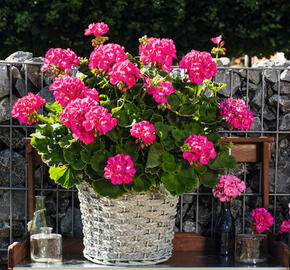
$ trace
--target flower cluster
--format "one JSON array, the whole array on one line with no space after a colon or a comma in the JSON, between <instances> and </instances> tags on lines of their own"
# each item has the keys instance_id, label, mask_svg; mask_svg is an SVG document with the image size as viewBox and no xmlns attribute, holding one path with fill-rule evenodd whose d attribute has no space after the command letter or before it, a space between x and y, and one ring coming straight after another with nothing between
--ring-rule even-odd
<instances>
[{"instance_id":1,"label":"flower cluster","mask_svg":"<svg viewBox=\"0 0 290 270\"><path fill-rule=\"evenodd\" d=\"M96 68L100 69L101 70L109 71L109 70L113 65L115 63L123 61L127 59L127 55L125 53L125 48L117 44L109 43L109 44L97 46L94 50L90 55L89 60L89 68L92 70Z\"/></svg>"},{"instance_id":2,"label":"flower cluster","mask_svg":"<svg viewBox=\"0 0 290 270\"><path fill-rule=\"evenodd\" d=\"M265 230L269 230L269 228L272 224L273 226L274 219L268 211L264 208L257 208L253 210L252 209L251 215L252 225L256 227L256 231L259 233L261 233L265 231Z\"/></svg>"},{"instance_id":3,"label":"flower cluster","mask_svg":"<svg viewBox=\"0 0 290 270\"><path fill-rule=\"evenodd\" d=\"M280 233L286 232L290 232L290 219L286 220L284 220L280 227Z\"/></svg>"},{"instance_id":4,"label":"flower cluster","mask_svg":"<svg viewBox=\"0 0 290 270\"><path fill-rule=\"evenodd\" d=\"M216 155L216 154L213 143L210 141L208 141L207 137L199 135L191 134L184 142L183 151L183 158L187 160L190 164L195 164L197 166L201 165L199 164L206 165L209 163L209 158L215 159Z\"/></svg>"},{"instance_id":5,"label":"flower cluster","mask_svg":"<svg viewBox=\"0 0 290 270\"><path fill-rule=\"evenodd\" d=\"M212 38L211 39L212 42L218 46L213 48L212 47L211 53L215 55L224 55L226 51L226 48L223 48L224 44L225 44L223 40L222 42L222 35L219 35L219 36Z\"/></svg>"},{"instance_id":6,"label":"flower cluster","mask_svg":"<svg viewBox=\"0 0 290 270\"><path fill-rule=\"evenodd\" d=\"M164 104L168 102L168 101L166 97L167 96L175 92L175 91L172 85L169 81L161 81L157 87L149 86L147 93L150 94L152 94L156 102Z\"/></svg>"},{"instance_id":7,"label":"flower cluster","mask_svg":"<svg viewBox=\"0 0 290 270\"><path fill-rule=\"evenodd\" d=\"M144 120L144 121L137 123L134 124L130 130L131 136L138 138L141 142L141 148L144 148L144 146L147 146L153 143L156 138L154 125L149 122ZM135 142L137 143L140 141L138 140Z\"/></svg>"},{"instance_id":8,"label":"flower cluster","mask_svg":"<svg viewBox=\"0 0 290 270\"><path fill-rule=\"evenodd\" d=\"M187 73L191 82L199 84L203 82L205 78L206 79L209 79L214 76L217 72L216 64L215 63L212 59L211 55L207 52L202 52L194 50L192 50L192 51L185 55L179 63L179 67L182 68L186 69L186 73Z\"/></svg>"},{"instance_id":9,"label":"flower cluster","mask_svg":"<svg viewBox=\"0 0 290 270\"><path fill-rule=\"evenodd\" d=\"M98 93L96 89L89 89L85 86L84 82L79 79L75 77L65 76L61 76L63 77L58 78L50 85L49 89L54 91L54 95L57 101L64 107L66 106L73 100L80 98L90 97L98 102L99 101L99 97Z\"/></svg>"},{"instance_id":10,"label":"flower cluster","mask_svg":"<svg viewBox=\"0 0 290 270\"><path fill-rule=\"evenodd\" d=\"M101 36L99 35L103 35L108 32L109 28L108 25L102 22L100 23L93 23L89 25L87 29L85 29L85 35L89 35L92 34L96 37Z\"/></svg>"},{"instance_id":11,"label":"flower cluster","mask_svg":"<svg viewBox=\"0 0 290 270\"><path fill-rule=\"evenodd\" d=\"M243 99L234 99L230 98L225 100L225 101L220 103L220 115L225 118L226 122L229 123L231 129L234 128L243 130L250 129L253 122L254 121L253 114L247 107Z\"/></svg>"},{"instance_id":12,"label":"flower cluster","mask_svg":"<svg viewBox=\"0 0 290 270\"><path fill-rule=\"evenodd\" d=\"M78 138L87 145L93 142L96 137L101 135L107 132L113 128L117 124L117 120L109 113L107 109L102 107L98 105L98 102L88 97L81 99L79 98L72 101L66 106L60 116L61 121L65 124L66 127L71 129L73 134L73 138Z\"/></svg>"},{"instance_id":13,"label":"flower cluster","mask_svg":"<svg viewBox=\"0 0 290 270\"><path fill-rule=\"evenodd\" d=\"M217 185L213 188L212 193L213 191L213 196L220 199L220 201L225 202L225 201L229 202L233 200L235 197L240 196L242 192L246 189L246 187L245 183L235 176L233 175L224 175L219 178L219 181Z\"/></svg>"},{"instance_id":14,"label":"flower cluster","mask_svg":"<svg viewBox=\"0 0 290 270\"><path fill-rule=\"evenodd\" d=\"M105 171L104 176L104 178L109 179L111 180L112 184L116 185L120 185L123 183L127 184L131 182L136 172L133 161L132 161L130 156L123 153L113 156L108 158L106 166L104 170Z\"/></svg>"},{"instance_id":15,"label":"flower cluster","mask_svg":"<svg viewBox=\"0 0 290 270\"><path fill-rule=\"evenodd\" d=\"M79 63L80 63L79 59L75 53L70 49L52 48L46 52L43 66L41 67L41 71L45 71L51 68L54 72L54 77L57 77L58 75L63 73L70 74L72 66L78 67Z\"/></svg>"},{"instance_id":16,"label":"flower cluster","mask_svg":"<svg viewBox=\"0 0 290 270\"><path fill-rule=\"evenodd\" d=\"M222 41L222 35L220 35L216 37L210 39L213 43L218 44Z\"/></svg>"},{"instance_id":17,"label":"flower cluster","mask_svg":"<svg viewBox=\"0 0 290 270\"><path fill-rule=\"evenodd\" d=\"M115 63L113 67L110 69L109 73L110 79L110 83L114 85L117 85L120 90L125 91L131 88L136 82L136 78L134 77L140 78L142 75L138 68L131 62L129 60L125 60L125 61Z\"/></svg>"},{"instance_id":18,"label":"flower cluster","mask_svg":"<svg viewBox=\"0 0 290 270\"><path fill-rule=\"evenodd\" d=\"M34 122L38 122L39 120L36 111L47 101L38 95L35 95L30 92L29 91L28 95L21 98L16 101L13 106L12 111L12 117L17 118L19 122L23 123L27 123L30 125Z\"/></svg>"},{"instance_id":19,"label":"flower cluster","mask_svg":"<svg viewBox=\"0 0 290 270\"><path fill-rule=\"evenodd\" d=\"M176 48L172 39L147 38L146 36L141 39L140 38L141 43L139 46L139 53L142 62L150 65L151 66L155 66L161 67L163 71L168 72L172 71L172 67L171 69L173 58L177 59L176 58Z\"/></svg>"}]
</instances>

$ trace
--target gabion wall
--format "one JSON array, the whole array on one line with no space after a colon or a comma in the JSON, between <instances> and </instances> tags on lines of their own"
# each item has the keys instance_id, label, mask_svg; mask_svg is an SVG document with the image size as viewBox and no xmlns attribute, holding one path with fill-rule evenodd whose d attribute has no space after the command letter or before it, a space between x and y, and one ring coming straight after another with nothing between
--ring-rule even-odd
<instances>
[{"instance_id":1,"label":"gabion wall","mask_svg":"<svg viewBox=\"0 0 290 270\"><path fill-rule=\"evenodd\" d=\"M274 234L283 220L288 218L288 204L290 200L290 81L290 61L278 62L264 61L251 68L230 68L229 58L220 58L218 62L219 70L215 80L219 82L223 82L228 85L217 94L223 97L244 98L254 113L255 119L251 132L238 132L220 131L226 136L274 136L275 142L272 146L272 160L270 164L270 211L275 217ZM20 240L26 230L27 216L27 184L24 147L22 139L30 134L33 130L33 126L20 125L17 120L11 118L11 107L18 97L22 97L29 92L37 93L49 102L54 102L54 97L48 87L50 83L49 75L40 71L43 58L33 58L33 54L26 52L16 52L0 63L0 225L0 249L2 256L0 254L0 262L7 260L7 247L12 241ZM82 230L78 200L76 189L66 190L61 188L48 178L46 166L36 167L36 193L47 196L46 205L49 221L55 231L60 233L64 236L82 236ZM183 195L180 199L176 221L175 231L194 232L204 235L212 235L216 216L220 208L219 202L212 197L211 190L202 187L191 193ZM252 208L262 206L261 193L261 175L260 164L238 164L232 173L246 181L247 189L244 195L235 200L232 206L232 212L236 220L237 233L246 232L250 222L249 214Z\"/></svg>"}]
</instances>

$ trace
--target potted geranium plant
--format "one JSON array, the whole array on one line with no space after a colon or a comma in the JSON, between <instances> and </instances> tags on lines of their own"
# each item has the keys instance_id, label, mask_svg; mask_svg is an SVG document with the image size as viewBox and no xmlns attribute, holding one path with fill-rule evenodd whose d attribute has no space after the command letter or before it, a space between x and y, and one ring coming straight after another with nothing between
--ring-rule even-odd
<instances>
[{"instance_id":1,"label":"potted geranium plant","mask_svg":"<svg viewBox=\"0 0 290 270\"><path fill-rule=\"evenodd\" d=\"M268 211L264 208L257 208L251 211L251 218L252 224L251 222L252 234L240 234L236 236L235 248L236 260L240 262L252 264L261 263L267 260L268 249L267 234L262 233L267 230L274 224L274 219Z\"/></svg>"},{"instance_id":2,"label":"potted geranium plant","mask_svg":"<svg viewBox=\"0 0 290 270\"><path fill-rule=\"evenodd\" d=\"M53 104L46 103L45 107L51 111L46 118L36 111L46 102L40 96L31 94L17 101L13 106L12 115L24 123L43 122L36 125L36 132L31 135L31 143L48 166L51 179L65 188L77 185L84 228L85 257L95 262L107 264L144 264L162 262L171 256L174 219L176 211L177 195L191 191L201 184L207 187L213 187L217 182L218 176L235 166L235 160L229 153L230 145L221 144L219 131L221 127L244 129L249 129L253 120L253 114L247 109L244 100L228 99L221 103L215 95L225 84L212 82L217 70L216 64L209 53L192 50L179 61L179 68L186 70L183 78L172 69L173 59L176 59L176 47L171 39L149 38L145 36L140 39L139 59L125 52L125 48L117 44L105 43L108 39L105 35L109 29L105 23L92 23L85 31L85 35L94 34L92 44L94 48L88 59L77 57L75 53L69 49L51 49L46 53L42 70L51 70L53 82L50 87L57 101ZM215 53L224 53L223 43L220 36L212 40L216 44ZM72 77L72 70L76 66L80 75Z\"/></svg>"}]
</instances>

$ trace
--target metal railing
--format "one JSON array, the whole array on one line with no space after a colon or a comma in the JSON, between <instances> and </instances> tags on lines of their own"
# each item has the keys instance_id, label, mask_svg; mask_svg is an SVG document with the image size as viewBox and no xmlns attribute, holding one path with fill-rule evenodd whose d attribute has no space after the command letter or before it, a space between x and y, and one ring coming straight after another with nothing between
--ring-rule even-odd
<instances>
[{"instance_id":1,"label":"metal railing","mask_svg":"<svg viewBox=\"0 0 290 270\"><path fill-rule=\"evenodd\" d=\"M242 69L246 71L246 75L245 79L246 85L245 90L245 100L247 105L251 106L249 95L249 90L250 80L249 73L255 70L261 72L261 87L262 91L261 100L261 111L260 116L261 129L252 131L232 131L224 130L220 132L227 137L233 135L242 136L268 136L275 136L275 146L273 154L274 172L274 189L270 194L270 205L272 213L276 220L277 212L277 199L282 197L290 200L290 190L286 190L285 193L279 192L277 188L278 184L279 139L282 135L290 139L290 130L279 130L279 122L280 114L279 109L280 90L281 86L280 79L281 70L289 70L290 68L282 67L261 68L219 67L219 72L227 72L230 77L230 97L233 97L233 77L235 72ZM18 192L23 192L25 200L24 205L24 217L17 222L22 222L25 228L28 220L27 207L27 174L25 165L25 173L22 186L13 186L13 172L14 168L13 159L13 129L19 129L24 130L23 137L27 137L33 130L34 126L22 125L10 117L9 121L0 123L0 128L9 128L9 143L8 148L10 153L9 162L9 185L5 186L0 186L0 195L9 192L9 219L4 221L9 222L9 239L6 246L0 246L0 251L7 251L7 245L15 240L13 233L13 222L16 221L13 217L13 210L15 207L13 200L13 193ZM54 228L56 232L60 232L60 219L65 218L62 216L65 211L59 211L60 207L65 209L72 207L71 222L71 236L74 236L75 218L74 210L78 203L76 189L67 190L53 184L48 184L48 180L45 176L45 168L42 164L39 169L40 175L40 183L36 188L36 194L46 195L49 194L50 198L54 198L55 202L50 201L55 207L55 212L48 209L55 218ZM214 211L217 205L217 201L213 198L211 190L202 188L180 197L179 217L180 216L178 227L175 230L183 231L184 218L183 217L185 196L192 196L190 208L195 213L191 216L195 219L195 232L200 233L199 227L201 199L206 198L211 206L211 213L209 217L211 235L213 234L214 222ZM275 130L265 130L264 125L265 91L266 91L265 74L266 69L277 73L278 81L278 86L277 90L278 100L276 108L276 126ZM43 63L25 62L12 62L0 61L0 66L6 66L8 71L9 85L9 110L11 110L14 99L13 95L14 87L11 67L15 65L22 66L24 79L25 93L28 94L28 65L36 65L40 66ZM246 228L246 219L247 215L246 202L248 198L257 198L261 197L261 187L258 192L249 193L245 192L241 197L242 217L242 225L241 232L244 232ZM248 180L247 169L248 164L243 164L243 179L247 185ZM40 90L44 89L44 75L41 71L41 86ZM66 197L66 204L62 205L64 201L60 201L60 193L62 198ZM274 226L273 232L277 232L277 226ZM239 89L236 94L241 94ZM261 172L259 179L261 184ZM0 243L3 242L0 237Z\"/></svg>"}]
</instances>

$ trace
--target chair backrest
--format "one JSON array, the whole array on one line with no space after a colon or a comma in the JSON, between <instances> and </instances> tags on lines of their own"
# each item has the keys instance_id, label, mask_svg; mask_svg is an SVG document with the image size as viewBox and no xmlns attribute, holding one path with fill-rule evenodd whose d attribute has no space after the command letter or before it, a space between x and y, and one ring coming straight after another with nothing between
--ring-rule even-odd
<instances>
[{"instance_id":1,"label":"chair backrest","mask_svg":"<svg viewBox=\"0 0 290 270\"><path fill-rule=\"evenodd\" d=\"M263 190L262 188L263 206L264 208L268 209L269 205L269 163L271 156L271 144L275 139L272 137L222 137L222 142L227 143L232 142L234 144L231 150L231 154L236 158L237 162L262 162L262 178ZM25 138L24 141L25 143L26 159L28 170L28 217L30 221L33 217L34 209L34 196L35 192L34 187L34 181L35 177L34 174L34 170L36 165L42 162L40 157L35 149L31 146L29 138Z\"/></svg>"}]
</instances>

